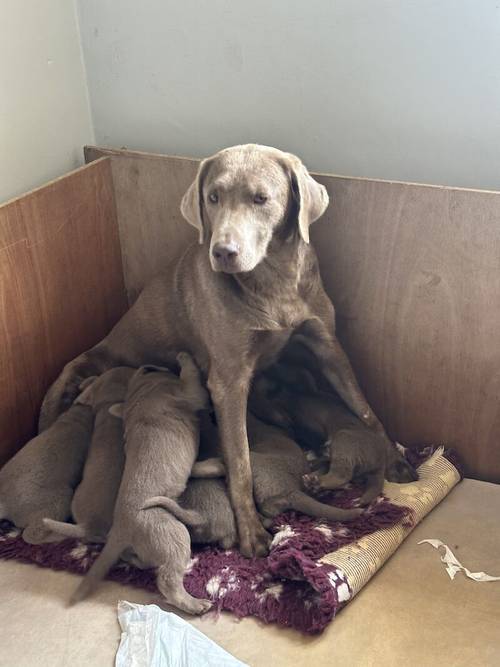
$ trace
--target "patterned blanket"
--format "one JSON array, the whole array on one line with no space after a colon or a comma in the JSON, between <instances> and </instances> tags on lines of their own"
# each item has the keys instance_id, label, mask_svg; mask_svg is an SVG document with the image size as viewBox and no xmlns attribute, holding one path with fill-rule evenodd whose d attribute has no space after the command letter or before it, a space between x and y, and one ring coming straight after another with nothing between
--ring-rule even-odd
<instances>
[{"instance_id":1,"label":"patterned blanket","mask_svg":"<svg viewBox=\"0 0 500 667\"><path fill-rule=\"evenodd\" d=\"M418 466L419 481L402 485L386 483L383 496L356 520L345 524L315 519L293 512L285 513L275 519L272 529L274 535L270 552L266 558L248 560L234 550L225 551L208 547L194 550L190 566L185 578L186 589L194 596L212 598L215 610L227 610L240 617L254 615L266 623L274 622L309 634L321 632L343 606L357 593L392 554L418 522L444 498L460 479L460 474L447 451L425 448L408 454ZM4 521L0 523L0 558L16 560L54 569L84 574L100 552L100 545L88 545L72 540L35 546L24 543L17 528ZM111 570L108 579L156 591L154 571L141 570L121 561ZM354 488L347 488L321 499L341 507L351 507L359 492Z\"/></svg>"}]
</instances>

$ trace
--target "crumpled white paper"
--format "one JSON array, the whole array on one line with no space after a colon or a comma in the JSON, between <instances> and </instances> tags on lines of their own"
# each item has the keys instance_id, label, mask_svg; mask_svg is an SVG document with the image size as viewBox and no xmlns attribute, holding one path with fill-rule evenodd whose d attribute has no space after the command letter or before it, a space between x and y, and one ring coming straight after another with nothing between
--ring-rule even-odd
<instances>
[{"instance_id":1,"label":"crumpled white paper","mask_svg":"<svg viewBox=\"0 0 500 667\"><path fill-rule=\"evenodd\" d=\"M418 542L419 545L427 543L437 549L444 547L444 553L441 557L441 561L446 564L446 570L451 580L453 580L458 571L462 571L466 576L475 581L480 582L500 581L500 576L492 576L482 572L472 572L460 563L448 546L438 539L425 539Z\"/></svg>"},{"instance_id":2,"label":"crumpled white paper","mask_svg":"<svg viewBox=\"0 0 500 667\"><path fill-rule=\"evenodd\" d=\"M249 667L244 663L239 661L202 633L174 613L165 612L156 605L142 605L120 600L118 604L118 618L122 631L121 639L115 662L115 667Z\"/></svg>"}]
</instances>

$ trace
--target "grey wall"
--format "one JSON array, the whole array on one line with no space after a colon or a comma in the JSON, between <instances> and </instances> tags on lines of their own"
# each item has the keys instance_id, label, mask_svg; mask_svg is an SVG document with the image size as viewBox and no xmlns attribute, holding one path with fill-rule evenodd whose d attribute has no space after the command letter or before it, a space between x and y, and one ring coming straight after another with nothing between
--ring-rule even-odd
<instances>
[{"instance_id":1,"label":"grey wall","mask_svg":"<svg viewBox=\"0 0 500 667\"><path fill-rule=\"evenodd\" d=\"M91 105L97 141L109 145L195 156L206 155L226 145L252 141L270 144L298 153L312 169L351 175L500 189L500 12L498 0L143 0L79 0L82 38L90 88Z\"/></svg>"},{"instance_id":2,"label":"grey wall","mask_svg":"<svg viewBox=\"0 0 500 667\"><path fill-rule=\"evenodd\" d=\"M93 140L93 136L74 0L1 0L0 5L0 202L24 192L72 169L82 163L82 145Z\"/></svg>"}]
</instances>

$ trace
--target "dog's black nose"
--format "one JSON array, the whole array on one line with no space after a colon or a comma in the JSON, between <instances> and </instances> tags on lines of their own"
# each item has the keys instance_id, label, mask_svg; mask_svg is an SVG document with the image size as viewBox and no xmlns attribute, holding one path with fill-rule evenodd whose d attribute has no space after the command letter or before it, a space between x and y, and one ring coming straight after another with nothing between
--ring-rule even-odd
<instances>
[{"instance_id":1,"label":"dog's black nose","mask_svg":"<svg viewBox=\"0 0 500 667\"><path fill-rule=\"evenodd\" d=\"M234 261L237 257L239 253L239 249L237 245L233 243L229 243L225 244L221 243L218 243L213 246L212 251L213 257L218 261L224 263L229 263Z\"/></svg>"}]
</instances>

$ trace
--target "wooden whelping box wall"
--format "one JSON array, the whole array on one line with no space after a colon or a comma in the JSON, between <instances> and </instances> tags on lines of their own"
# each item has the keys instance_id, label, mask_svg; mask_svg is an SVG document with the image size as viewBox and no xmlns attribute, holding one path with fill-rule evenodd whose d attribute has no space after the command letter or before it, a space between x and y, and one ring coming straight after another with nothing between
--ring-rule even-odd
<instances>
[{"instance_id":1,"label":"wooden whelping box wall","mask_svg":"<svg viewBox=\"0 0 500 667\"><path fill-rule=\"evenodd\" d=\"M100 340L125 311L127 306L124 287L111 171L109 158L104 158L69 174L0 207L0 465L35 433L40 403L49 385L57 376L65 363Z\"/></svg>"}]
</instances>

